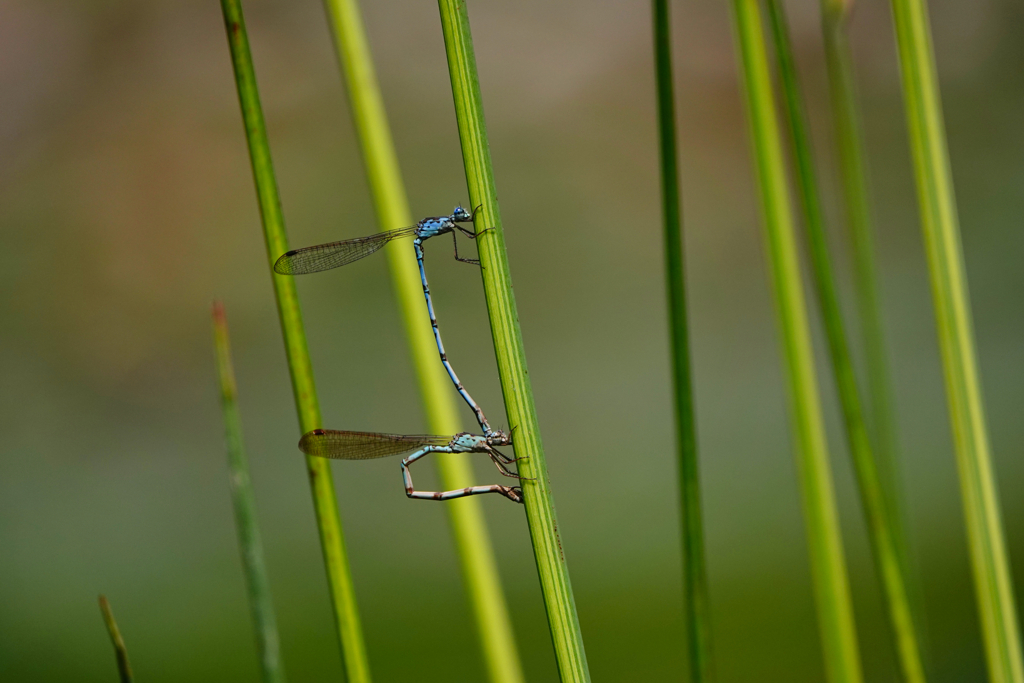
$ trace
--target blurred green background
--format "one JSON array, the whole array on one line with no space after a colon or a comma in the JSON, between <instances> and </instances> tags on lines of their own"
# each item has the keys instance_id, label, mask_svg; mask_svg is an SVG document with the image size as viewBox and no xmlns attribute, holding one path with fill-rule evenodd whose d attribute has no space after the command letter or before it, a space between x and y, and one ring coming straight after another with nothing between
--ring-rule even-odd
<instances>
[{"instance_id":1,"label":"blurred green background","mask_svg":"<svg viewBox=\"0 0 1024 683\"><path fill-rule=\"evenodd\" d=\"M0 3L0 505L0 679L7 681L114 681L114 661L95 600L100 591L111 597L139 682L257 680L258 673L230 506L209 319L210 300L224 299L233 337L243 419L290 680L339 680L342 675L265 258L249 166L218 2ZM684 675L676 495L662 266L649 5L645 2L475 1L471 15L511 265L564 542L594 681L680 680ZM821 681L823 676L771 309L728 11L722 2L676 2L673 10L696 389L717 663L721 681ZM911 173L888 5L859 2L853 27L876 206L879 257L913 537L924 581L932 681L982 681L985 675ZM933 21L996 468L1017 586L1024 580L1024 426L1023 194L1024 9L1009 0L933 4ZM484 678L442 506L406 500L395 460L334 465L374 676L379 681L480 681ZM296 246L375 232L375 221L321 4L260 1L245 6L289 231ZM383 256L299 282L326 427L403 432L425 428ZM383 0L363 4L414 214L436 215L467 199L436 5ZM431 281L450 359L497 425L504 422L478 273L451 260L443 243L428 246ZM895 680L894 657L827 374L819 362L867 680ZM557 680L522 510L497 497L484 500L529 681ZM835 188L816 1L789 5L826 187ZM833 242L845 256L843 231L833 224ZM481 461L481 482L496 475Z\"/></svg>"}]
</instances>

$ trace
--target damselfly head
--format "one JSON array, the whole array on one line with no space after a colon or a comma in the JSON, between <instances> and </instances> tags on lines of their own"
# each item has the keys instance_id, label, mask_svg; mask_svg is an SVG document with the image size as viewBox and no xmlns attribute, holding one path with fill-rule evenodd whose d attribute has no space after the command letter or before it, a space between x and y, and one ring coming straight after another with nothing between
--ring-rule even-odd
<instances>
[{"instance_id":1,"label":"damselfly head","mask_svg":"<svg viewBox=\"0 0 1024 683\"><path fill-rule=\"evenodd\" d=\"M472 214L459 205L453 211L450 218L455 222L469 222L473 220Z\"/></svg>"}]
</instances>

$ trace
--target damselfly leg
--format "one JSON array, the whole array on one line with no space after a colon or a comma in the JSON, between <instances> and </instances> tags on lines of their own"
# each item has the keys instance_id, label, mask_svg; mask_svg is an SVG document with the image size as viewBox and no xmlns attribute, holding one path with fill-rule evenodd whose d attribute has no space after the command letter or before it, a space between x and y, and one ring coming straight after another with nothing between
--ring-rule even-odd
<instances>
[{"instance_id":1,"label":"damselfly leg","mask_svg":"<svg viewBox=\"0 0 1024 683\"><path fill-rule=\"evenodd\" d=\"M458 243L456 233L452 232L455 251L455 259L460 262L472 264L480 266L480 259L469 259L460 257L458 251ZM460 226L456 226L456 228L469 238L475 240L481 235L494 230L493 227L484 229L478 233L473 232Z\"/></svg>"},{"instance_id":2,"label":"damselfly leg","mask_svg":"<svg viewBox=\"0 0 1024 683\"><path fill-rule=\"evenodd\" d=\"M415 489L409 468L415 462L429 453L449 453L460 452L450 447L426 446L402 461L401 466L407 496L414 499L449 500L475 495L480 495L488 493L498 493L517 503L523 503L522 489L518 487L495 485L476 486L453 490L437 492L433 491L419 491ZM501 473L517 479L518 475L507 471ZM492 459L497 465L497 460Z\"/></svg>"},{"instance_id":3,"label":"damselfly leg","mask_svg":"<svg viewBox=\"0 0 1024 683\"><path fill-rule=\"evenodd\" d=\"M452 232L454 247L454 255L456 260L460 262L477 265L480 266L480 259L465 258L459 257L457 235L455 231ZM476 234L459 227L459 230L471 237L472 239L476 239Z\"/></svg>"}]
</instances>

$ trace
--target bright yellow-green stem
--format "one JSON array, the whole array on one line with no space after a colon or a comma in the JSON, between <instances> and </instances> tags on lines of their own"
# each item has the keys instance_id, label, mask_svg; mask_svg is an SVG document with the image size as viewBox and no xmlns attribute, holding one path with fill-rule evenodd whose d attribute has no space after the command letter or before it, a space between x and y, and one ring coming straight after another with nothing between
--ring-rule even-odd
<instances>
[{"instance_id":1,"label":"bright yellow-green stem","mask_svg":"<svg viewBox=\"0 0 1024 683\"><path fill-rule=\"evenodd\" d=\"M789 385L789 408L796 450L812 574L827 676L830 683L861 683L862 676L853 614L818 391L805 299L801 279L786 172L758 0L733 0L734 18L759 187L771 275Z\"/></svg>"},{"instance_id":2,"label":"bright yellow-green stem","mask_svg":"<svg viewBox=\"0 0 1024 683\"><path fill-rule=\"evenodd\" d=\"M240 0L221 0L264 231L269 268L274 287L301 433L321 427L321 417L294 279L273 272L273 263L288 247L282 212L270 155L269 144L259 99L253 64L242 13ZM336 624L339 635L348 683L370 683L370 673L329 463L326 459L307 455L306 462Z\"/></svg>"},{"instance_id":3,"label":"bright yellow-green stem","mask_svg":"<svg viewBox=\"0 0 1024 683\"><path fill-rule=\"evenodd\" d=\"M676 421L682 536L684 591L684 616L688 635L690 675L691 683L709 683L713 680L710 611L706 569L694 409L692 390L686 296L684 246L676 142L669 11L669 0L653 0L654 39L661 171L667 296L669 308L675 417Z\"/></svg>"},{"instance_id":4,"label":"bright yellow-green stem","mask_svg":"<svg viewBox=\"0 0 1024 683\"><path fill-rule=\"evenodd\" d=\"M412 220L357 0L324 0L344 77L381 231L411 225ZM507 604L501 589L500 576L479 499L470 497L445 503L452 529L489 677L493 683L520 683L524 681ZM386 247L395 293L398 301L430 431L442 435L458 433L461 428L451 383L440 362L425 306L419 274L413 251L407 241L395 241ZM468 454L435 454L444 489L458 489L474 484Z\"/></svg>"},{"instance_id":5,"label":"bright yellow-green stem","mask_svg":"<svg viewBox=\"0 0 1024 683\"><path fill-rule=\"evenodd\" d=\"M242 560L264 683L283 683L285 679L281 660L278 634L259 527L254 493L249 473L249 467L243 443L240 413L237 401L237 389L225 311L220 302L215 302L212 310L216 358L221 391L227 445L229 481Z\"/></svg>"},{"instance_id":6,"label":"bright yellow-green stem","mask_svg":"<svg viewBox=\"0 0 1024 683\"><path fill-rule=\"evenodd\" d=\"M924 242L928 260L950 414L957 457L973 572L991 683L1024 683L1019 625L992 466L973 339L973 329L954 190L952 182L927 9L923 0L892 0L892 4Z\"/></svg>"},{"instance_id":7,"label":"bright yellow-green stem","mask_svg":"<svg viewBox=\"0 0 1024 683\"><path fill-rule=\"evenodd\" d=\"M513 293L489 150L468 16L464 0L438 0L470 200L473 206L481 206L476 222L482 276L499 374L509 423L514 435L515 451L523 481L526 513L561 681L567 683L589 682L589 672L563 549L558 533L555 509L544 456Z\"/></svg>"}]
</instances>

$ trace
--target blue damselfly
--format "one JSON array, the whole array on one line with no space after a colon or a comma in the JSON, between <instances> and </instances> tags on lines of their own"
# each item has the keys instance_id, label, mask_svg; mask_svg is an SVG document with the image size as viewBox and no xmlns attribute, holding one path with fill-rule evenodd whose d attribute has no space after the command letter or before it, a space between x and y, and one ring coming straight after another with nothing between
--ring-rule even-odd
<instances>
[{"instance_id":1,"label":"blue damselfly","mask_svg":"<svg viewBox=\"0 0 1024 683\"><path fill-rule=\"evenodd\" d=\"M453 436L421 435L404 435L370 432L316 429L304 434L299 442L300 451L308 455L335 459L362 460L392 456L415 450L411 455L402 460L401 467L407 496L411 498L434 500L447 500L488 493L498 493L517 503L523 503L521 487L499 485L475 486L450 491L436 492L415 490L409 469L412 464L429 453L486 453L503 476L519 479L519 475L507 467L517 460L498 451L496 447L512 445L511 435L501 430L492 431L488 436L460 433Z\"/></svg>"},{"instance_id":2,"label":"blue damselfly","mask_svg":"<svg viewBox=\"0 0 1024 683\"><path fill-rule=\"evenodd\" d=\"M351 263L375 252L394 239L412 236L427 308L440 358L452 382L474 413L486 438L501 433L492 430L482 410L465 389L448 360L441 338L425 272L423 242L432 237L452 233L455 244L455 257L458 261L479 265L479 260L459 257L457 246L457 231L475 240L478 234L460 225L474 221L476 211L470 213L458 205L450 216L424 218L415 225L388 231L369 236L334 242L288 251L276 260L274 269L278 274L298 275L324 271Z\"/></svg>"}]
</instances>

